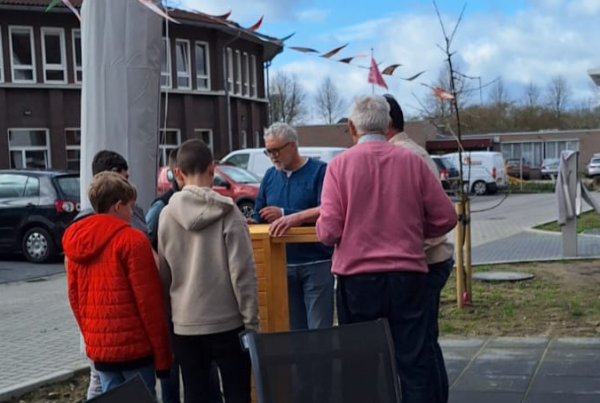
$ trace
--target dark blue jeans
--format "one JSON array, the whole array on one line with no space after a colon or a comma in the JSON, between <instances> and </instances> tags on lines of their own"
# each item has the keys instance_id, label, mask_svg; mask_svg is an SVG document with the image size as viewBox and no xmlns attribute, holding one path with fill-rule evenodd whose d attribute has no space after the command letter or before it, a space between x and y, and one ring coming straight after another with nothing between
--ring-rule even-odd
<instances>
[{"instance_id":1,"label":"dark blue jeans","mask_svg":"<svg viewBox=\"0 0 600 403\"><path fill-rule=\"evenodd\" d=\"M337 299L338 319L340 324L349 324L385 318L388 320L394 343L397 366L400 378L403 403L437 403L439 400L436 382L437 367L431 337L431 304L426 273L410 272L384 272L378 273L338 277Z\"/></svg>"},{"instance_id":2,"label":"dark blue jeans","mask_svg":"<svg viewBox=\"0 0 600 403\"><path fill-rule=\"evenodd\" d=\"M431 293L432 313L431 317L432 321L431 328L431 336L433 343L436 362L438 370L440 393L440 403L447 403L449 398L449 382L442 350L438 342L439 334L439 327L438 320L439 316L440 296L442 290L446 284L453 268L455 259L451 258L442 262L428 265L429 273L427 278L429 287Z\"/></svg>"},{"instance_id":3,"label":"dark blue jeans","mask_svg":"<svg viewBox=\"0 0 600 403\"><path fill-rule=\"evenodd\" d=\"M331 273L331 261L323 262L299 266L288 266L287 271L290 329L295 330L329 328L333 326L334 299L333 297L334 279Z\"/></svg>"}]
</instances>

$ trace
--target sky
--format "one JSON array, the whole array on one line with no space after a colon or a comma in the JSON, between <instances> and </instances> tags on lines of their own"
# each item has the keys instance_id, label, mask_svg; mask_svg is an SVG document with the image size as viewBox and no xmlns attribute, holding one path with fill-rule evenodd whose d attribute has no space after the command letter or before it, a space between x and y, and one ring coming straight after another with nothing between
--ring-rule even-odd
<instances>
[{"instance_id":1,"label":"sky","mask_svg":"<svg viewBox=\"0 0 600 403\"><path fill-rule=\"evenodd\" d=\"M445 53L438 47L444 45L444 37L432 1L416 0L381 0L375 1L325 0L180 0L185 5L210 14L222 14L231 10L230 19L246 27L252 26L263 14L265 18L258 32L280 38L295 33L286 43L286 49L273 60L270 74L280 71L295 75L307 92L309 98L313 97L323 79L328 75L348 101L358 95L373 93L372 87L367 81L371 51L381 69L390 64L402 63L392 76L384 76L390 90L375 87L375 93L382 94L388 92L394 94L408 115L418 115L422 110L421 104L432 92L424 84L434 83L445 65ZM447 31L451 32L464 6L465 13L452 43L453 60L459 72L471 77L475 87L488 84L501 77L511 99L518 101L523 99L526 86L531 82L539 86L543 94L551 78L562 74L572 89L570 107L598 99L598 91L587 74L587 69L600 68L600 0L473 0L467 3L456 0L438 0L437 4ZM299 46L313 48L323 53L345 44L349 45L331 59L294 51L288 46ZM488 101L491 85L476 93L472 102ZM334 60L362 54L368 56L353 60L349 65ZM412 82L401 80L424 70L424 74Z\"/></svg>"}]
</instances>

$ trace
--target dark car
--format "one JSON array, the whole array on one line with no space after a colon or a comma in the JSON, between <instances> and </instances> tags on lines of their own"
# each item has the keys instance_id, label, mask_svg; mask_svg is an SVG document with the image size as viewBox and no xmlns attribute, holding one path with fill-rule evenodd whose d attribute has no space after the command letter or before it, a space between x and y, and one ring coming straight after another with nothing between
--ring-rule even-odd
<instances>
[{"instance_id":1,"label":"dark car","mask_svg":"<svg viewBox=\"0 0 600 403\"><path fill-rule=\"evenodd\" d=\"M61 241L64 231L74 218L80 209L80 183L79 174L62 171L8 170L0 170L0 250L4 252L22 252L29 261L37 263L51 261L62 249Z\"/></svg>"},{"instance_id":2,"label":"dark car","mask_svg":"<svg viewBox=\"0 0 600 403\"><path fill-rule=\"evenodd\" d=\"M519 179L521 178L521 173L523 179L528 180L530 177L530 167L528 163L523 159L515 158L506 159L506 164L507 174L512 177Z\"/></svg>"},{"instance_id":3,"label":"dark car","mask_svg":"<svg viewBox=\"0 0 600 403\"><path fill-rule=\"evenodd\" d=\"M440 181L442 182L442 185L446 193L453 193L457 191L459 186L459 182L460 172L452 164L449 160L439 156L431 156L436 165L438 169Z\"/></svg>"}]
</instances>

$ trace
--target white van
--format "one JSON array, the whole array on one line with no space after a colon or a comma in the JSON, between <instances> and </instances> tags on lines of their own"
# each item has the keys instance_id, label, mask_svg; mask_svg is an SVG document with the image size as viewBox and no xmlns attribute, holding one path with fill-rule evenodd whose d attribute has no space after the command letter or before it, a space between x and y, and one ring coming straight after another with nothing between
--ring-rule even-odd
<instances>
[{"instance_id":1,"label":"white van","mask_svg":"<svg viewBox=\"0 0 600 403\"><path fill-rule=\"evenodd\" d=\"M479 195L496 193L498 189L503 189L507 187L507 175L505 171L505 166L502 153L498 152L484 151L474 151L462 153L463 182L469 186L468 189L473 193ZM452 153L442 156L447 159L459 170L459 153Z\"/></svg>"},{"instance_id":2,"label":"white van","mask_svg":"<svg viewBox=\"0 0 600 403\"><path fill-rule=\"evenodd\" d=\"M261 177L262 177L269 168L273 166L269 158L265 153L264 148L250 148L246 149L235 150L224 157L220 162L235 165L245 169ZM299 147L299 151L300 155L308 157L328 163L337 155L346 150L346 148L338 147Z\"/></svg>"}]
</instances>

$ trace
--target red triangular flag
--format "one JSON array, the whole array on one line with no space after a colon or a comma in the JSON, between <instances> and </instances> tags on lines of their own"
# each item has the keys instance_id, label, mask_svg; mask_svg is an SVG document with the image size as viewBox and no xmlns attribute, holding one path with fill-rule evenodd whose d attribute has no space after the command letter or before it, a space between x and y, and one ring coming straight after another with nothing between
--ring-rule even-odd
<instances>
[{"instance_id":1,"label":"red triangular flag","mask_svg":"<svg viewBox=\"0 0 600 403\"><path fill-rule=\"evenodd\" d=\"M382 76L374 59L375 58L371 58L371 64L368 78L368 82L372 84L375 84L384 88L387 90L388 88Z\"/></svg>"}]
</instances>

